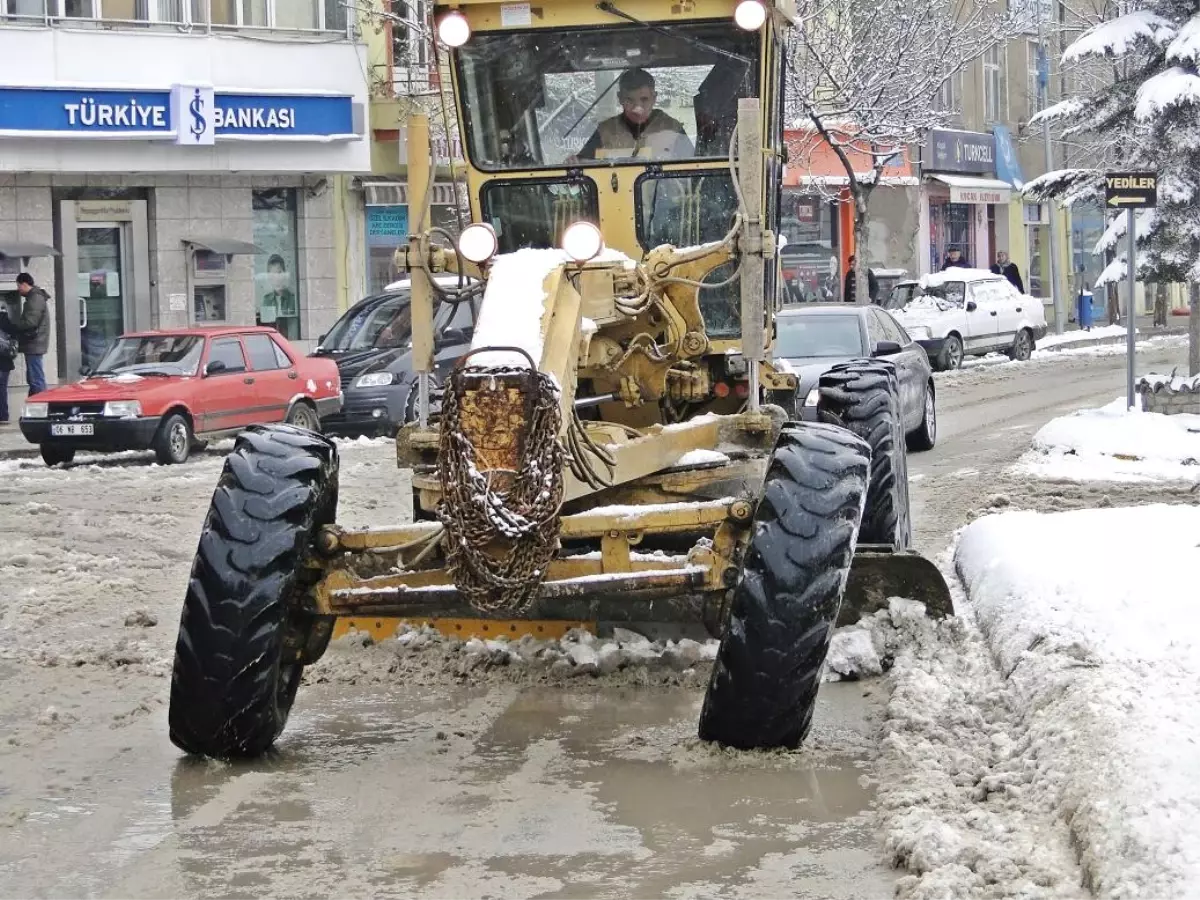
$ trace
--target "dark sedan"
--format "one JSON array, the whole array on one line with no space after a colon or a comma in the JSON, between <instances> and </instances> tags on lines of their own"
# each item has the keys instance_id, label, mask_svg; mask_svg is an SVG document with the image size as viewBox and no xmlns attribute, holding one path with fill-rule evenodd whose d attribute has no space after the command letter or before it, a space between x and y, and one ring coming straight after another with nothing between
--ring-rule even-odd
<instances>
[{"instance_id":1,"label":"dark sedan","mask_svg":"<svg viewBox=\"0 0 1200 900\"><path fill-rule=\"evenodd\" d=\"M888 359L896 365L903 419L910 450L931 450L936 440L936 414L935 391L931 368L927 354L907 333L891 314L877 306L860 306L834 303L806 305L786 308L776 315L777 329L774 358L799 377L797 404L803 419L815 419L819 376L838 363L870 357Z\"/></svg>"},{"instance_id":2,"label":"dark sedan","mask_svg":"<svg viewBox=\"0 0 1200 900\"><path fill-rule=\"evenodd\" d=\"M417 418L417 382L412 360L411 291L408 281L390 284L385 292L365 298L343 314L322 340L313 355L334 359L339 370L344 401L341 411L321 419L325 432L342 435L394 435L400 426ZM456 303L438 302L435 297L435 385L440 384L456 361L469 349L474 326L474 309L470 299ZM455 276L440 276L435 279L447 289L458 286Z\"/></svg>"}]
</instances>

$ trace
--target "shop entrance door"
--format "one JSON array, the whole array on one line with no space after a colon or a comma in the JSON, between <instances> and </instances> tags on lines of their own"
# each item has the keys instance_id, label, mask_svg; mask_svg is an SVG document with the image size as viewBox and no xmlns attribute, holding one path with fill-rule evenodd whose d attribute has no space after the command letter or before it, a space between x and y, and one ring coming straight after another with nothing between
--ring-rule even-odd
<instances>
[{"instance_id":1,"label":"shop entrance door","mask_svg":"<svg viewBox=\"0 0 1200 900\"><path fill-rule=\"evenodd\" d=\"M84 366L91 369L100 361L107 346L126 330L129 279L127 225L119 222L90 222L76 227L78 271L77 276L77 291L79 302L81 359Z\"/></svg>"}]
</instances>

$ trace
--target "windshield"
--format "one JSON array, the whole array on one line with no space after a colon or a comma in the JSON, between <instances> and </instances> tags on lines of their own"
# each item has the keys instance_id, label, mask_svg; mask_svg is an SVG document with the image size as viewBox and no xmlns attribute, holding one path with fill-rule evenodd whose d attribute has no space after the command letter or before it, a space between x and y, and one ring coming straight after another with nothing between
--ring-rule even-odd
<instances>
[{"instance_id":1,"label":"windshield","mask_svg":"<svg viewBox=\"0 0 1200 900\"><path fill-rule=\"evenodd\" d=\"M812 315L782 316L777 318L778 331L774 355L780 358L830 357L860 356L864 350L858 315L853 313Z\"/></svg>"},{"instance_id":2,"label":"windshield","mask_svg":"<svg viewBox=\"0 0 1200 900\"><path fill-rule=\"evenodd\" d=\"M92 375L109 375L127 373L142 375L196 375L203 348L203 338L196 335L158 335L143 337L122 337L109 347L94 371Z\"/></svg>"},{"instance_id":3,"label":"windshield","mask_svg":"<svg viewBox=\"0 0 1200 900\"><path fill-rule=\"evenodd\" d=\"M965 282L952 281L941 284L930 285L919 290L919 295L930 297L960 305L964 304L965 294Z\"/></svg>"},{"instance_id":4,"label":"windshield","mask_svg":"<svg viewBox=\"0 0 1200 900\"><path fill-rule=\"evenodd\" d=\"M321 344L321 350L328 352L347 352L367 350L404 349L409 347L412 337L410 293L407 289L389 297L381 302L364 304L356 313L343 316L334 326ZM434 327L437 334L448 328L461 328L470 331L472 320L471 303L464 300L458 304L440 303L435 304Z\"/></svg>"},{"instance_id":5,"label":"windshield","mask_svg":"<svg viewBox=\"0 0 1200 900\"><path fill-rule=\"evenodd\" d=\"M728 141L736 120L737 99L757 95L757 32L743 32L724 21L665 25L670 34L641 24L581 29L475 34L456 54L463 93L468 152L477 167L490 171L595 164L634 159L681 160L728 156Z\"/></svg>"}]
</instances>

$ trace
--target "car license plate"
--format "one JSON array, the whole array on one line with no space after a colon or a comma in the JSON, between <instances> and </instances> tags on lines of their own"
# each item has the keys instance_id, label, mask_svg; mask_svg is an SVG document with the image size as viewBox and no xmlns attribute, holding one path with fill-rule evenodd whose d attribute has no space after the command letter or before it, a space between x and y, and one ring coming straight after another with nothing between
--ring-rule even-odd
<instances>
[{"instance_id":1,"label":"car license plate","mask_svg":"<svg viewBox=\"0 0 1200 900\"><path fill-rule=\"evenodd\" d=\"M52 424L50 427L50 432L52 436L90 436L94 434L94 424Z\"/></svg>"}]
</instances>

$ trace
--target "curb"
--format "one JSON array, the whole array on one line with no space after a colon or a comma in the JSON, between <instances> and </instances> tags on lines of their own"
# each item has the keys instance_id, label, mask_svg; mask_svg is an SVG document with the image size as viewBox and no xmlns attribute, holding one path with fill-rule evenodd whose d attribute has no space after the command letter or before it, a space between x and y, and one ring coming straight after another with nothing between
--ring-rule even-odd
<instances>
[{"instance_id":1,"label":"curb","mask_svg":"<svg viewBox=\"0 0 1200 900\"><path fill-rule=\"evenodd\" d=\"M1128 338L1125 334L1120 336L1088 339L1042 348L1035 345L1035 349L1044 352L1060 352L1064 350L1119 344L1124 344ZM1155 337L1188 335L1187 327L1166 327L1147 332L1140 332L1135 336L1135 340L1140 343Z\"/></svg>"}]
</instances>

